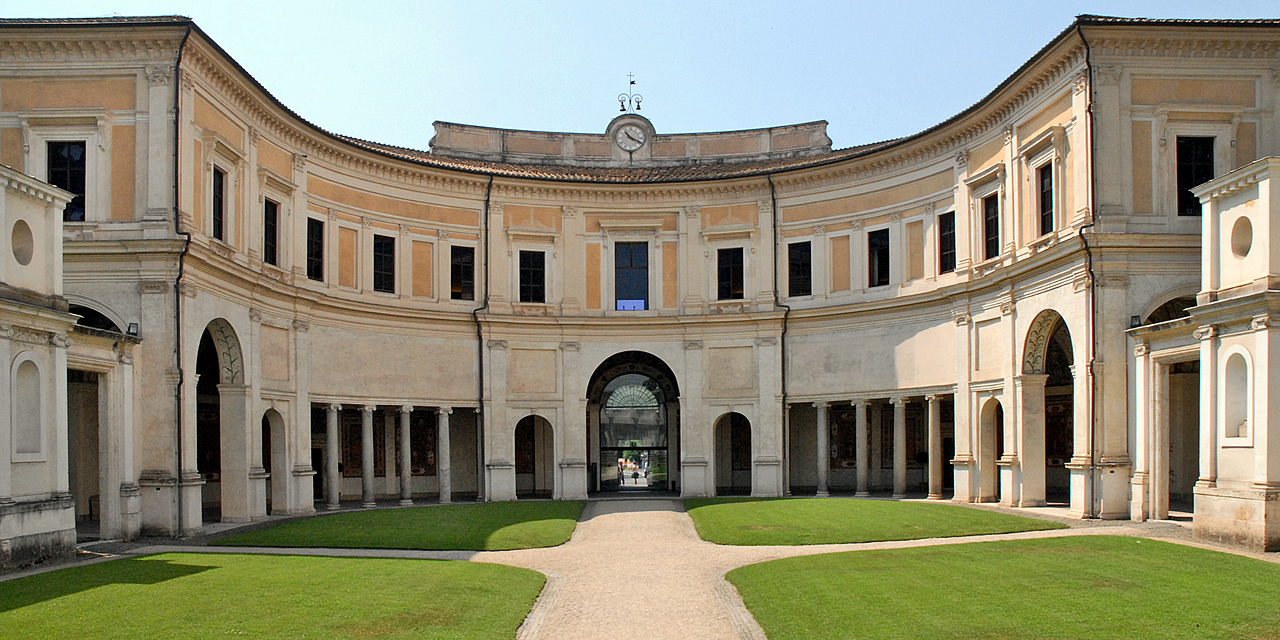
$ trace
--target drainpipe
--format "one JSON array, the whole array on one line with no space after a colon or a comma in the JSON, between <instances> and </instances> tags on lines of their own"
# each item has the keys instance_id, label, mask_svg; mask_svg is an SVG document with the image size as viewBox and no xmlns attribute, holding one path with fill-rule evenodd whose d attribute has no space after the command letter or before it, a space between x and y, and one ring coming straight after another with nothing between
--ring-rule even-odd
<instances>
[{"instance_id":1,"label":"drainpipe","mask_svg":"<svg viewBox=\"0 0 1280 640\"><path fill-rule=\"evenodd\" d=\"M175 234L184 236L184 244L178 259L178 272L174 282L174 321L175 333L174 354L177 376L175 392L175 462L176 525L174 529L174 538L181 538L183 534L183 503L182 476L183 388L185 378L182 355L182 322L181 307L182 299L181 284L184 273L185 261L191 242L191 234L181 229L180 198L180 184L181 78L182 70L181 65L184 49L193 29L189 25L179 45L174 70L174 79L173 194L173 217Z\"/></svg>"},{"instance_id":2,"label":"drainpipe","mask_svg":"<svg viewBox=\"0 0 1280 640\"><path fill-rule=\"evenodd\" d=\"M484 383L484 341L481 323L478 318L479 312L489 309L490 291L489 257L490 251L489 228L489 217L490 199L494 177L491 175L486 186L483 210L483 253L484 257L483 278L484 295L482 305L471 312L477 335L478 392L477 431L479 438L477 449L480 468L477 481L479 489L477 499L481 501L485 500L484 462L485 458L483 431L485 426L484 415L485 388Z\"/></svg>"},{"instance_id":3,"label":"drainpipe","mask_svg":"<svg viewBox=\"0 0 1280 640\"><path fill-rule=\"evenodd\" d=\"M773 243L773 294L775 307L783 307L784 312L782 328L779 339L780 349L780 377L782 397L783 429L783 462L784 480L783 485L784 495L790 495L789 444L789 416L787 386L787 347L786 338L791 307L782 303L779 292L778 275L779 268L778 209L776 194L776 187L771 174L766 174L770 190L770 194Z\"/></svg>"},{"instance_id":4,"label":"drainpipe","mask_svg":"<svg viewBox=\"0 0 1280 640\"><path fill-rule=\"evenodd\" d=\"M1097 426L1095 400L1094 373L1097 351L1096 292L1097 282L1093 267L1093 256L1085 230L1093 228L1096 223L1097 212L1095 208L1097 185L1094 161L1095 149L1095 123L1093 115L1093 96L1091 50L1077 19L1076 31L1085 49L1086 81L1088 85L1086 113L1088 124L1089 143L1085 148L1088 155L1090 220L1077 231L1085 252L1089 284L1088 291L1089 354L1086 370L1088 401L1087 407L1088 417L1089 478L1087 484L1085 518L1096 518L1099 514L1095 508L1097 490L1096 484L1099 480L1097 454L1095 443Z\"/></svg>"}]
</instances>

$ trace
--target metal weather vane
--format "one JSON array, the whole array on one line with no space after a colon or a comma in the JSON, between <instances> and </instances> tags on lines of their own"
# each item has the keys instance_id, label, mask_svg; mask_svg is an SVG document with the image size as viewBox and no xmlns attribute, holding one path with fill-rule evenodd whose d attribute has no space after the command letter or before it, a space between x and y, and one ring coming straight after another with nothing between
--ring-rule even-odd
<instances>
[{"instance_id":1,"label":"metal weather vane","mask_svg":"<svg viewBox=\"0 0 1280 640\"><path fill-rule=\"evenodd\" d=\"M636 83L633 74L628 74L629 81L628 92L619 94L618 99L620 106L620 112L627 113L637 113L641 108L642 96L634 92L634 87Z\"/></svg>"}]
</instances>

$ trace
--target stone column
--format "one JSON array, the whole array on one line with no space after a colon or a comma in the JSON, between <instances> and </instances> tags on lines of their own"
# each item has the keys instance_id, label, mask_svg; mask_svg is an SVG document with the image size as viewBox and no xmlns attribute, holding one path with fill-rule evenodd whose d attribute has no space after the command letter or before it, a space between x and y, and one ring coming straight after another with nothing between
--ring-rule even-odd
<instances>
[{"instance_id":1,"label":"stone column","mask_svg":"<svg viewBox=\"0 0 1280 640\"><path fill-rule=\"evenodd\" d=\"M340 508L341 474L339 468L339 413L342 405L334 403L326 406L326 433L325 480L327 491L326 510L336 510Z\"/></svg>"},{"instance_id":2,"label":"stone column","mask_svg":"<svg viewBox=\"0 0 1280 640\"><path fill-rule=\"evenodd\" d=\"M375 479L373 414L376 409L375 405L363 405L360 410L362 414L361 418L362 434L362 508L372 508L376 506L376 494Z\"/></svg>"},{"instance_id":3,"label":"stone column","mask_svg":"<svg viewBox=\"0 0 1280 640\"><path fill-rule=\"evenodd\" d=\"M413 406L407 404L400 407L399 426L400 499L399 504L403 506L412 506L412 485L410 421Z\"/></svg>"},{"instance_id":4,"label":"stone column","mask_svg":"<svg viewBox=\"0 0 1280 640\"><path fill-rule=\"evenodd\" d=\"M943 474L943 454L941 430L940 402L936 395L926 396L928 428L928 458L929 462L928 475L928 500L942 500Z\"/></svg>"},{"instance_id":5,"label":"stone column","mask_svg":"<svg viewBox=\"0 0 1280 640\"><path fill-rule=\"evenodd\" d=\"M448 407L439 407L437 411L437 453L436 464L439 496L438 500L442 504L451 503L451 468L450 463L449 416L453 410Z\"/></svg>"},{"instance_id":6,"label":"stone column","mask_svg":"<svg viewBox=\"0 0 1280 640\"><path fill-rule=\"evenodd\" d=\"M867 410L868 406L866 402L854 401L856 418L855 446L856 466L856 496L869 496L868 475L869 456Z\"/></svg>"},{"instance_id":7,"label":"stone column","mask_svg":"<svg viewBox=\"0 0 1280 640\"><path fill-rule=\"evenodd\" d=\"M890 399L894 407L893 448L893 498L905 498L906 488L906 453L905 449L906 439L905 406L907 399L900 397Z\"/></svg>"},{"instance_id":8,"label":"stone column","mask_svg":"<svg viewBox=\"0 0 1280 640\"><path fill-rule=\"evenodd\" d=\"M816 432L817 497L828 497L828 478L830 454L828 416L829 402L816 402L812 404L817 411Z\"/></svg>"}]
</instances>

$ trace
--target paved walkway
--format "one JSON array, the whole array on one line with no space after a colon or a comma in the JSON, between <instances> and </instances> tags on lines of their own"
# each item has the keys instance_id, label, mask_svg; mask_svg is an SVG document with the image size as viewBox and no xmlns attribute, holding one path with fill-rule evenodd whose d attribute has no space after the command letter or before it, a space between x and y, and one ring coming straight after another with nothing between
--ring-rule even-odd
<instances>
[{"instance_id":1,"label":"paved walkway","mask_svg":"<svg viewBox=\"0 0 1280 640\"><path fill-rule=\"evenodd\" d=\"M171 552L224 553L280 553L300 555L468 560L518 566L540 571L548 577L548 583L518 634L520 640L576 638L615 638L619 629L642 629L646 639L762 639L766 637L723 574L736 567L779 558L844 551L960 544L972 542L1102 534L1146 536L1278 562L1277 554L1257 554L1189 541L1185 528L1169 523L1071 522L1072 529L981 536L851 544L799 546L722 546L700 540L679 499L623 499L589 501L570 541L560 547L496 552L256 548L160 545L131 548L130 554Z\"/></svg>"}]
</instances>

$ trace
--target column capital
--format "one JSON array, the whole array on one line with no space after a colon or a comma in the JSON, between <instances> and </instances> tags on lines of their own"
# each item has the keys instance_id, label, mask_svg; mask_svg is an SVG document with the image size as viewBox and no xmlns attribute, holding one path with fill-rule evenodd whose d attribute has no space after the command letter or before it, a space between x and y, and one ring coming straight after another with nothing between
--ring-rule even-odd
<instances>
[{"instance_id":1,"label":"column capital","mask_svg":"<svg viewBox=\"0 0 1280 640\"><path fill-rule=\"evenodd\" d=\"M927 403L932 404L936 403L939 398L939 394L929 394L924 397Z\"/></svg>"},{"instance_id":2,"label":"column capital","mask_svg":"<svg viewBox=\"0 0 1280 640\"><path fill-rule=\"evenodd\" d=\"M399 407L399 412L402 414L411 414L414 409L413 405L406 404Z\"/></svg>"},{"instance_id":3,"label":"column capital","mask_svg":"<svg viewBox=\"0 0 1280 640\"><path fill-rule=\"evenodd\" d=\"M439 407L436 411L437 415L441 416L445 416L453 414L453 409L450 407ZM476 409L477 413L479 412L479 409Z\"/></svg>"},{"instance_id":4,"label":"column capital","mask_svg":"<svg viewBox=\"0 0 1280 640\"><path fill-rule=\"evenodd\" d=\"M816 409L824 409L828 407L831 403L828 401L818 401L811 404Z\"/></svg>"},{"instance_id":5,"label":"column capital","mask_svg":"<svg viewBox=\"0 0 1280 640\"><path fill-rule=\"evenodd\" d=\"M360 411L366 413L371 413L377 410L377 405L364 405L360 407Z\"/></svg>"},{"instance_id":6,"label":"column capital","mask_svg":"<svg viewBox=\"0 0 1280 640\"><path fill-rule=\"evenodd\" d=\"M1214 338L1217 334L1216 326L1210 325L1206 325L1200 327L1193 331L1193 337L1199 340L1208 340Z\"/></svg>"},{"instance_id":7,"label":"column capital","mask_svg":"<svg viewBox=\"0 0 1280 640\"><path fill-rule=\"evenodd\" d=\"M889 400L890 403L894 405L901 406L907 404L907 398L904 396L900 396L898 397L891 397Z\"/></svg>"},{"instance_id":8,"label":"column capital","mask_svg":"<svg viewBox=\"0 0 1280 640\"><path fill-rule=\"evenodd\" d=\"M331 403L326 406L326 411L334 413L340 412L342 408L342 405L338 403Z\"/></svg>"}]
</instances>

